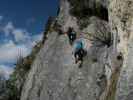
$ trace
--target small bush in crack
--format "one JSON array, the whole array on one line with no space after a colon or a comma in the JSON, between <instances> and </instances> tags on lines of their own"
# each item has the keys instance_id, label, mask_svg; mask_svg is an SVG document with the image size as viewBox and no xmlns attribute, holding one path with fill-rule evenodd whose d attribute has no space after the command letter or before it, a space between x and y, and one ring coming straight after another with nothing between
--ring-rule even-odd
<instances>
[{"instance_id":1,"label":"small bush in crack","mask_svg":"<svg viewBox=\"0 0 133 100\"><path fill-rule=\"evenodd\" d=\"M97 29L95 29L95 33L88 33L88 38L91 42L92 41L93 44L97 46L103 46L107 45L105 46L110 47L112 44L112 37L109 25L107 24L103 21L100 21L96 22L96 23L94 27Z\"/></svg>"}]
</instances>

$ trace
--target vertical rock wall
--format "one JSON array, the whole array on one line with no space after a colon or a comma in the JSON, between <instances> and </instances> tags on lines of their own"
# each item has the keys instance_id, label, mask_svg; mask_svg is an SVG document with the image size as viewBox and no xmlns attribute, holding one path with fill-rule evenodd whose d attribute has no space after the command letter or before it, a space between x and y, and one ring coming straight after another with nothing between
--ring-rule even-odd
<instances>
[{"instance_id":1,"label":"vertical rock wall","mask_svg":"<svg viewBox=\"0 0 133 100\"><path fill-rule=\"evenodd\" d=\"M69 11L71 7L68 1L69 0L60 0L60 12L57 19L58 19L58 23L62 26L62 30L65 31L67 31L68 27L74 27L75 29L76 30L77 30L78 32L79 28L77 24L77 19L73 16L70 15Z\"/></svg>"},{"instance_id":2,"label":"vertical rock wall","mask_svg":"<svg viewBox=\"0 0 133 100\"><path fill-rule=\"evenodd\" d=\"M112 29L114 43L112 47L107 48L106 46L98 47L93 46L87 50L88 54L84 59L83 64L81 68L76 64L74 62L74 58L72 52L72 48L69 43L68 37L64 35L59 36L57 32L53 32L48 34L48 39L38 55L35 60L30 71L24 87L22 93L21 100L116 100L132 100L133 92L133 60L132 62L133 56L132 57L133 47L133 35L132 37L133 31L133 0L110 0L108 6L108 0L104 1L105 0L98 0L94 1L90 0L89 2L99 2L109 10L109 22ZM57 19L59 24L62 26L62 31L67 31L68 27L74 27L75 31L80 31L77 23L77 19L71 15L70 15L69 11L71 7L67 0L60 0L60 11L59 15ZM84 31L87 32L94 32L95 27L92 24L97 20L102 20L96 17L92 16L90 18L90 23ZM124 57L124 62L122 61Z\"/></svg>"},{"instance_id":3,"label":"vertical rock wall","mask_svg":"<svg viewBox=\"0 0 133 100\"><path fill-rule=\"evenodd\" d=\"M78 64L75 64L74 59L72 53L72 49L69 43L67 36L63 35L58 37L57 33L53 32L53 33L49 34L48 39L38 55L34 63L33 63L31 71L30 71L28 76L24 87L22 93L21 100L97 100L100 96L104 90L106 85L106 78L104 75L104 65L103 61L104 53L106 50L106 48L92 48L88 53L84 60L82 67L80 69ZM101 82L100 77L104 76ZM94 53L95 51L95 55L91 55ZM93 60L96 59L98 60Z\"/></svg>"},{"instance_id":4,"label":"vertical rock wall","mask_svg":"<svg viewBox=\"0 0 133 100\"><path fill-rule=\"evenodd\" d=\"M117 87L116 100L132 100L133 94L133 83L132 79L133 75L133 55L132 57L133 49L133 16L133 0L110 0L109 11L110 22L112 29L113 35L114 33L114 38L115 44L117 48L117 51L122 53L124 57L124 62L120 73L119 82L117 83Z\"/></svg>"}]
</instances>

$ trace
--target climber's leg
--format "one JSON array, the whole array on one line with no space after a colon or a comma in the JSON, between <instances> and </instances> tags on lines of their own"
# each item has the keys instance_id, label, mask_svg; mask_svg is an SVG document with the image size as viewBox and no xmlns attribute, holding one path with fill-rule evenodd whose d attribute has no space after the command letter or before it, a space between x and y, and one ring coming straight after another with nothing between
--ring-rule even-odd
<instances>
[{"instance_id":1,"label":"climber's leg","mask_svg":"<svg viewBox=\"0 0 133 100\"><path fill-rule=\"evenodd\" d=\"M82 61L83 61L84 50L81 48L79 51L79 60Z\"/></svg>"},{"instance_id":2,"label":"climber's leg","mask_svg":"<svg viewBox=\"0 0 133 100\"><path fill-rule=\"evenodd\" d=\"M82 68L82 63L84 62L80 61L79 64L79 68Z\"/></svg>"},{"instance_id":3,"label":"climber's leg","mask_svg":"<svg viewBox=\"0 0 133 100\"><path fill-rule=\"evenodd\" d=\"M79 63L79 68L83 67L82 66L84 54L84 50L81 48L79 51L78 55L79 55L78 61Z\"/></svg>"},{"instance_id":4,"label":"climber's leg","mask_svg":"<svg viewBox=\"0 0 133 100\"><path fill-rule=\"evenodd\" d=\"M73 37L71 33L69 40L71 45L73 44Z\"/></svg>"},{"instance_id":5,"label":"climber's leg","mask_svg":"<svg viewBox=\"0 0 133 100\"><path fill-rule=\"evenodd\" d=\"M75 63L77 64L79 59L79 55L77 50L74 55L75 59Z\"/></svg>"}]
</instances>

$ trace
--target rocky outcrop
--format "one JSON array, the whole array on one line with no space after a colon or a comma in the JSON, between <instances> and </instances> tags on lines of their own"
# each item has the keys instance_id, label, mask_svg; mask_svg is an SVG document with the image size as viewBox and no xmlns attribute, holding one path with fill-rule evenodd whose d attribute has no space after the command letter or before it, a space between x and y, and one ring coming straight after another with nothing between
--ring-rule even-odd
<instances>
[{"instance_id":1,"label":"rocky outcrop","mask_svg":"<svg viewBox=\"0 0 133 100\"><path fill-rule=\"evenodd\" d=\"M69 44L69 40L67 36L65 35L60 35L55 31L48 33L47 39L44 46L42 47L35 60L33 64L29 73L22 91L21 100L75 100L96 100L103 97L108 90L105 88L109 86L110 81L109 81L111 77L113 68L109 68L113 65L110 62L110 66L107 64L107 60L105 59L113 59L109 55L110 52L112 55L112 46L110 47L105 46L107 45L99 45L101 46L92 45L91 47L87 47L87 53L86 58L85 56L81 69L78 64L75 64L75 60L73 56L72 46ZM80 32L79 26L77 23L77 18L71 15L70 12L70 7L71 7L68 1L66 0L61 0L61 6L59 15L57 19L58 25L59 23L62 27L62 31L67 31L68 27L74 27L74 29L78 32ZM96 24L102 22L107 24L107 22L102 20L96 16L92 15L89 19L90 24L88 24L88 27L84 29L84 32L95 32L96 34ZM90 44L87 40L85 44ZM115 84L114 89L116 86Z\"/></svg>"},{"instance_id":2,"label":"rocky outcrop","mask_svg":"<svg viewBox=\"0 0 133 100\"><path fill-rule=\"evenodd\" d=\"M26 72L25 79L23 86L20 100L132 100L133 93L132 90L133 83L132 79L133 75L132 60L132 53L133 49L132 45L133 41L132 35L133 29L133 0L83 0L79 1L75 0L60 0L60 10L59 14L56 19L51 21L47 26L47 30L44 36L44 40L34 56L34 61L32 61L32 65L30 62L30 69ZM63 34L59 35L57 30L50 28L56 27L55 25L59 25L62 32L66 32L68 29L68 27L73 27L77 33L84 32L83 36L86 44L86 49L87 53L83 60L82 67L75 63L75 59L73 56L73 47L69 44L69 40L67 36ZM88 33L94 33L93 41L88 41ZM106 36L111 32L111 36ZM97 34L101 32L104 34ZM107 27L107 30L103 29ZM99 27L96 26L99 25Z\"/></svg>"},{"instance_id":3,"label":"rocky outcrop","mask_svg":"<svg viewBox=\"0 0 133 100\"><path fill-rule=\"evenodd\" d=\"M76 31L77 30L78 31L79 30L79 26L77 24L77 19L73 16L70 14L70 9L71 7L68 1L69 0L60 0L60 12L57 18L58 19L58 23L62 26L62 30L65 31L67 31L68 27L74 27Z\"/></svg>"},{"instance_id":4,"label":"rocky outcrop","mask_svg":"<svg viewBox=\"0 0 133 100\"><path fill-rule=\"evenodd\" d=\"M117 85L117 89L116 100L132 100L133 93L132 92L133 83L132 81L133 73L132 75L133 69L132 58L132 46L133 40L132 36L133 30L133 1L131 0L110 0L109 13L110 11L110 21L112 28L112 30L114 34L115 46L114 48L116 48L118 52L121 52L124 56L124 61L121 72L120 71L120 76L119 81Z\"/></svg>"},{"instance_id":5,"label":"rocky outcrop","mask_svg":"<svg viewBox=\"0 0 133 100\"><path fill-rule=\"evenodd\" d=\"M22 93L21 100L45 100L43 99L49 100L53 99L54 100L82 100L86 99L91 100L95 100L100 97L101 93L104 91L106 83L106 78L104 70L104 61L102 61L105 56L105 52L107 48L97 48L93 47L89 50L88 54L84 59L84 61L81 69L78 65L74 63L74 59L72 53L72 48L69 43L68 38L67 36L59 36L54 32L49 35L49 37L44 46L41 50L36 59L29 74ZM94 50L96 55L92 55L92 52L94 52Z\"/></svg>"}]
</instances>

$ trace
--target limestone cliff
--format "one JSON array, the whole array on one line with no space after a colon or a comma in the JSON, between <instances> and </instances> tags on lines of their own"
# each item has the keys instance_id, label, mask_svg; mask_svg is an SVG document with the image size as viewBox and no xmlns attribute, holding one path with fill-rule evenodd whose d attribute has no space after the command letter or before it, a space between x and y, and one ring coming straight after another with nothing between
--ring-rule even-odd
<instances>
[{"instance_id":1,"label":"limestone cliff","mask_svg":"<svg viewBox=\"0 0 133 100\"><path fill-rule=\"evenodd\" d=\"M53 32L48 33L48 38L46 42L38 54L35 61L34 62L28 76L22 91L21 100L75 100L96 100L100 99L106 90L106 88L108 85L111 75L111 69L106 63L109 58L111 61L112 47L110 44L109 48L105 43L100 46L95 45L99 42L93 44L91 47L87 47L87 53L86 57L85 57L81 68L80 69L78 64L75 64L73 55L72 51L72 47L69 43L69 40L67 36L63 35L58 35L57 31L53 29ZM64 32L67 31L68 27L74 27L74 29L78 32L85 31L83 32L90 33L96 33L97 27L98 29L97 24L102 25L108 26L107 24L107 20L104 20L104 17L103 17L97 13L94 13L96 9L101 9L102 6L103 8L103 3L101 2L92 1L88 2L84 0L81 4L81 5L85 3L86 2L91 5L90 3L94 3L94 5L101 5L97 8L93 9L93 6L90 6L91 11L92 9L93 14L91 14L87 17L82 19L80 19L76 16L74 16L71 12L70 14L70 9L73 5L70 4L71 1L68 2L67 0L61 0L60 7L60 12L56 20L59 25L60 23L61 28ZM80 20L84 21L88 19L89 24L86 27L82 27L82 31L80 28L79 20ZM86 45L91 43L86 41ZM104 16L108 15L109 14L105 14ZM107 30L106 31L104 30L105 34ZM100 10L98 11L102 11L104 10ZM101 27L101 31L103 30ZM86 36L86 34L83 35ZM77 2L76 0L75 3ZM82 9L84 8L79 8ZM101 13L103 12L98 12Z\"/></svg>"},{"instance_id":2,"label":"limestone cliff","mask_svg":"<svg viewBox=\"0 0 133 100\"><path fill-rule=\"evenodd\" d=\"M133 35L132 37L133 29L133 0L110 0L109 13L110 11L110 21L112 28L112 30L114 34L115 39L116 49L124 55L124 60L122 68L120 75L119 82L117 84L117 89L116 100L132 100L133 94L132 90L133 84L132 78L133 76L132 72L133 72L132 68L133 68L132 58L133 58L132 54L133 48L132 49L133 43Z\"/></svg>"},{"instance_id":3,"label":"limestone cliff","mask_svg":"<svg viewBox=\"0 0 133 100\"><path fill-rule=\"evenodd\" d=\"M132 88L133 80L132 82L133 73L132 62L133 40L132 36L133 28L133 0L60 0L60 7L58 16L48 25L48 29L45 33L43 41L34 56L34 60L30 63L30 67L26 74L24 78L23 85L21 85L22 89L19 93L20 93L21 97L13 100L76 100L132 100L133 95ZM59 35L59 30L65 33L68 29L68 27L73 27L77 33L77 36L80 32L84 32L83 37L85 41L87 54L83 59L83 63L81 67L77 64L75 64L75 59L73 55L73 46L70 45L68 37L65 34Z\"/></svg>"}]
</instances>

